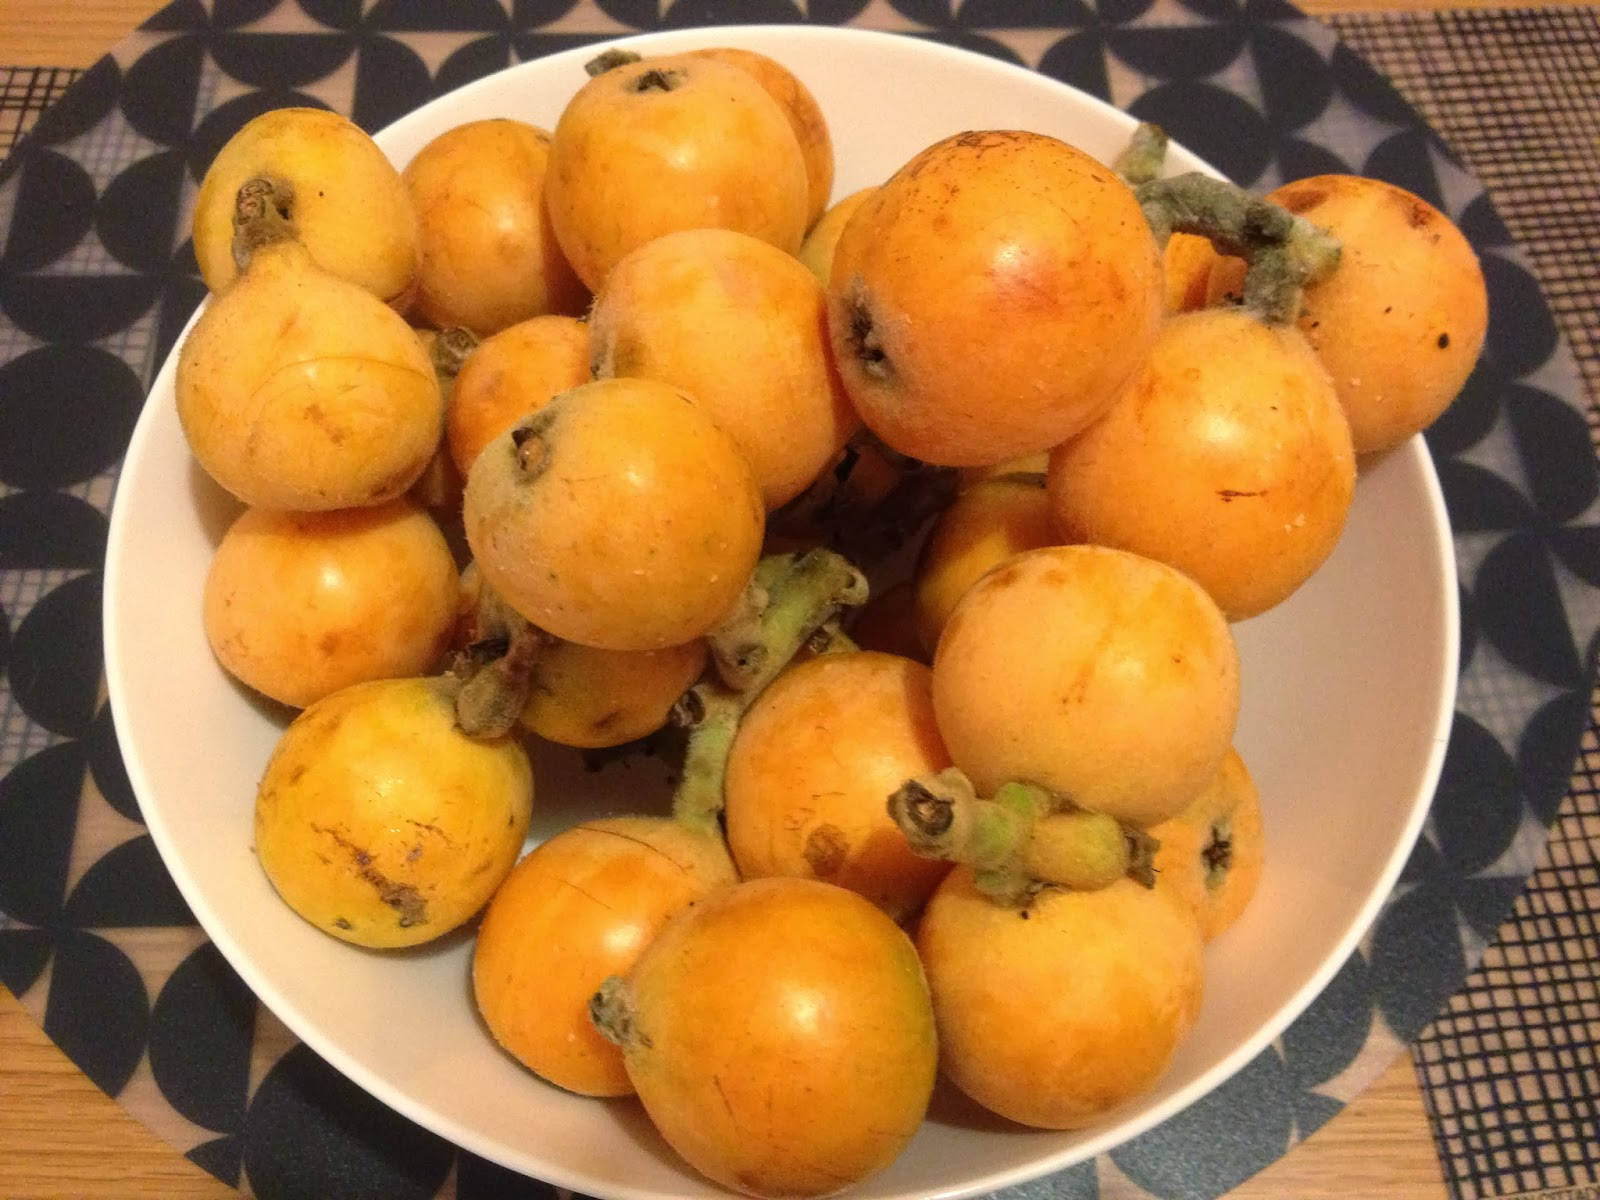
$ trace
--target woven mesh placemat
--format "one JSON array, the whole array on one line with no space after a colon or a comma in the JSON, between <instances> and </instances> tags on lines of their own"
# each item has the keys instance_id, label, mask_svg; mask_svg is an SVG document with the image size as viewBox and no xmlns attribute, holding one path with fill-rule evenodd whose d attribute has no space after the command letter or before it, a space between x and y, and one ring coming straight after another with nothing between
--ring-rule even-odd
<instances>
[{"instance_id":1,"label":"woven mesh placemat","mask_svg":"<svg viewBox=\"0 0 1600 1200\"><path fill-rule=\"evenodd\" d=\"M1571 786L1536 870L1480 965L1413 1047L1445 1174L1458 1200L1497 1197L1579 1200L1600 1179L1600 738L1592 719ZM1587 420L1600 441L1600 167L1600 8L1340 15L1329 20L1345 42L1383 72L1485 185L1508 228L1528 256L1576 358L1591 397Z\"/></svg>"}]
</instances>

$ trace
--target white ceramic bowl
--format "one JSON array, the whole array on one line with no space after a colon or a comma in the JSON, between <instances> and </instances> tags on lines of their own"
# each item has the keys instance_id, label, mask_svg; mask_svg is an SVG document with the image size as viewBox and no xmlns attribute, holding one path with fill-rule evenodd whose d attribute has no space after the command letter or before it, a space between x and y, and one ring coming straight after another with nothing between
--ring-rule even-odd
<instances>
[{"instance_id":1,"label":"white ceramic bowl","mask_svg":"<svg viewBox=\"0 0 1600 1200\"><path fill-rule=\"evenodd\" d=\"M593 1102L546 1086L497 1050L473 1014L468 977L470 943L464 934L425 949L389 955L354 950L307 925L277 899L251 852L254 787L284 718L226 678L209 653L201 625L201 585L214 547L236 508L192 463L176 421L171 359L158 375L126 456L112 516L105 586L105 644L109 691L127 768L154 841L201 925L250 987L308 1045L389 1106L479 1155L545 1180L603 1197L672 1198L717 1194L668 1151L632 1101ZM942 1101L899 1161L850 1195L911 1200L966 1196L1045 1174L1107 1150L1192 1103L1254 1057L1313 999L1354 948L1388 894L1422 824L1441 766L1453 705L1458 633L1454 563L1442 499L1424 446L1416 439L1364 469L1346 534L1330 562L1289 602L1236 628L1243 662L1243 707L1236 743L1258 782L1265 808L1269 863L1257 897L1240 923L1210 947L1206 1002L1198 1024L1158 1088L1102 1125L1076 1134L1032 1131L974 1117L966 1106ZM1063 85L1016 67L914 38L821 28L768 26L679 31L629 40L638 50L667 50L718 43L761 49L787 65L812 88L829 117L837 152L837 197L880 179L926 144L962 129L1012 127L1057 134L1105 160L1121 148L1133 123L1123 114ZM430 138L467 119L504 114L551 128L596 48L581 48L524 64L455 91L389 127L377 140L401 166ZM630 802L615 782L629 767L587 776L559 760L541 766L535 838L547 836L593 805L619 812ZM1174 147L1173 169L1204 166Z\"/></svg>"}]
</instances>

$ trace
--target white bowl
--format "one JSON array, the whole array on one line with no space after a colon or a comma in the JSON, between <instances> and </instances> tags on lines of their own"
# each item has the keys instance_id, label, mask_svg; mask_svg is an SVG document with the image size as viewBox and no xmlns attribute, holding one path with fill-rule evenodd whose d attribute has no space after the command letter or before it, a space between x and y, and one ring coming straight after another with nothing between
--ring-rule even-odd
<instances>
[{"instance_id":1,"label":"white bowl","mask_svg":"<svg viewBox=\"0 0 1600 1200\"><path fill-rule=\"evenodd\" d=\"M211 553L236 507L192 464L174 412L174 354L159 372L127 453L112 515L105 584L105 645L109 692L128 772L155 844L201 925L248 985L309 1047L392 1108L476 1154L541 1179L602 1197L673 1198L718 1194L667 1150L633 1102L586 1100L545 1085L495 1048L476 1019L469 995L467 937L388 956L356 950L305 924L276 897L251 852L253 793L284 714L254 701L217 667L202 633L200 595ZM1269 862L1257 897L1240 923L1211 946L1205 1009L1160 1086L1101 1126L1077 1133L1037 1132L977 1118L963 1105L942 1100L901 1159L850 1193L861 1198L963 1197L1042 1175L1104 1152L1192 1103L1249 1061L1307 1006L1351 953L1391 889L1425 818L1441 766L1454 700L1458 631L1454 562L1442 498L1423 442L1417 439L1364 468L1344 540L1319 574L1285 605L1236 627L1243 665L1243 706L1236 744L1258 781L1265 809ZM1029 71L915 38L826 28L776 26L686 30L626 40L638 50L666 51L719 43L764 50L806 81L829 116L837 153L836 197L877 181L928 143L962 129L1008 127L1053 133L1106 160L1123 146L1133 121L1101 102ZM502 114L551 128L597 48L579 48L515 67L435 100L377 136L400 166L433 136L464 120ZM559 761L542 767L535 839L551 834L593 803L620 812L629 802L610 771L587 777ZM1204 167L1174 147L1173 169Z\"/></svg>"}]
</instances>

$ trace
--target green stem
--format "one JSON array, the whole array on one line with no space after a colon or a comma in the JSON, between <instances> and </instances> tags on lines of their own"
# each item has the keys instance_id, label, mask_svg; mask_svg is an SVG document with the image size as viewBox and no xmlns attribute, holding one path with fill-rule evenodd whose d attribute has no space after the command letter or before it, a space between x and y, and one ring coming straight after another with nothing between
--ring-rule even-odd
<instances>
[{"instance_id":1,"label":"green stem","mask_svg":"<svg viewBox=\"0 0 1600 1200\"><path fill-rule=\"evenodd\" d=\"M585 71L592 78L617 67L640 61L641 57L638 53L620 48L611 48L585 63Z\"/></svg>"},{"instance_id":2,"label":"green stem","mask_svg":"<svg viewBox=\"0 0 1600 1200\"><path fill-rule=\"evenodd\" d=\"M1113 160L1112 169L1131 186L1137 186L1158 178L1163 171L1169 138L1164 128L1148 122L1140 122L1121 153Z\"/></svg>"},{"instance_id":3,"label":"green stem","mask_svg":"<svg viewBox=\"0 0 1600 1200\"><path fill-rule=\"evenodd\" d=\"M1156 841L1140 831L1132 831L1110 816L1080 809L1039 785L1015 782L1002 785L991 798L979 797L966 775L954 768L908 780L888 798L888 811L917 855L971 865L977 889L998 902L1017 905L1044 885L1090 890L1106 886L1127 874L1153 885L1151 866Z\"/></svg>"},{"instance_id":4,"label":"green stem","mask_svg":"<svg viewBox=\"0 0 1600 1200\"><path fill-rule=\"evenodd\" d=\"M863 604L867 597L866 580L852 564L834 551L819 548L797 555L776 555L758 565L755 581L768 593L757 623L758 635L747 657L751 665L744 687L731 687L719 677L708 677L690 689L675 708L674 720L689 729L683 773L673 799L673 816L694 829L712 829L722 810L727 759L742 714L812 638L844 608Z\"/></svg>"},{"instance_id":5,"label":"green stem","mask_svg":"<svg viewBox=\"0 0 1600 1200\"><path fill-rule=\"evenodd\" d=\"M1158 243L1164 244L1175 231L1207 237L1220 253L1244 258L1248 264L1242 300L1245 307L1268 323L1281 324L1297 318L1301 288L1328 276L1337 266L1341 247L1332 235L1286 209L1226 181L1194 172L1142 183L1135 191Z\"/></svg>"}]
</instances>

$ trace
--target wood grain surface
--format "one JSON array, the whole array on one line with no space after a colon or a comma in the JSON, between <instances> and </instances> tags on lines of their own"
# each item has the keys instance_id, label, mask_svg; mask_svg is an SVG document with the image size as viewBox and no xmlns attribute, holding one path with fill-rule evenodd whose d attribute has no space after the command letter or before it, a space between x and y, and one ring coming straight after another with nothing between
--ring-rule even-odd
<instances>
[{"instance_id":1,"label":"wood grain surface","mask_svg":"<svg viewBox=\"0 0 1600 1200\"><path fill-rule=\"evenodd\" d=\"M238 1195L161 1141L91 1083L48 1039L10 993L0 987L0 1200L69 1196L72 1200L225 1199ZM1290 1154L1231 1193L1228 1200L1356 1200L1381 1196L1389 1200L1449 1200L1410 1058L1402 1055L1362 1096ZM59 0L0 0L0 65L87 67L161 6L144 0L94 0L64 4ZM1485 0L1300 0L1300 7L1313 14L1367 10L1477 8L1496 7ZM1583 0L1544 0L1578 8Z\"/></svg>"}]
</instances>

